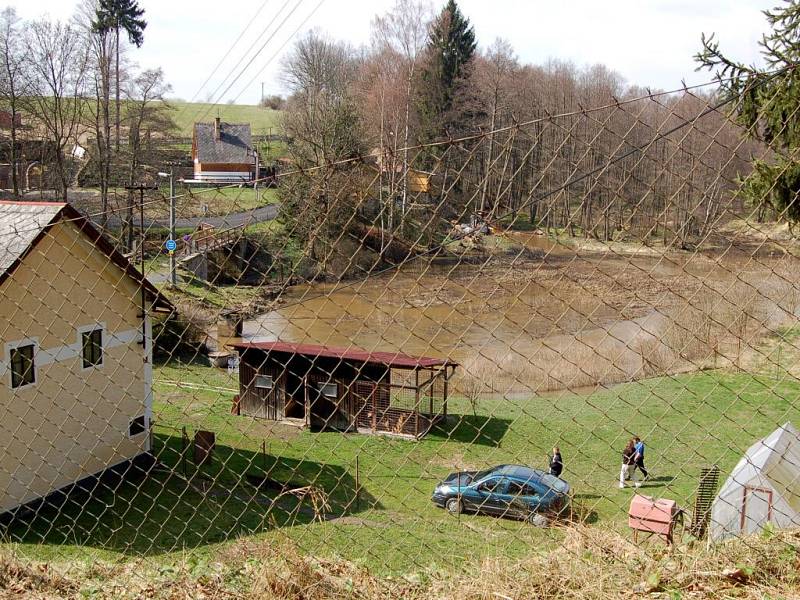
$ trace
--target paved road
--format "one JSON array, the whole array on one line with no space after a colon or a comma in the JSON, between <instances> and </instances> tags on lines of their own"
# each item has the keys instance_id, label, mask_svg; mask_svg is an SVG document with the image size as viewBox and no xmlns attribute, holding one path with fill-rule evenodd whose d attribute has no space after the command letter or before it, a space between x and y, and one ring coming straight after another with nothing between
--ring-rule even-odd
<instances>
[{"instance_id":1,"label":"paved road","mask_svg":"<svg viewBox=\"0 0 800 600\"><path fill-rule=\"evenodd\" d=\"M277 215L279 209L279 205L273 204L246 211L228 214L223 216L205 217L181 218L176 219L176 228L195 228L201 223L207 223L219 229L226 229L250 225L257 223L273 220ZM157 219L152 223L166 227L170 226L168 220Z\"/></svg>"},{"instance_id":2,"label":"paved road","mask_svg":"<svg viewBox=\"0 0 800 600\"><path fill-rule=\"evenodd\" d=\"M176 228L195 228L201 223L208 223L219 229L225 229L239 227L272 220L276 217L279 209L279 204L273 204L245 211L219 216L180 218L176 219ZM94 198L98 195L96 191L69 190L69 201L81 209L81 201L87 198ZM146 229L153 227L169 227L168 219L146 219L144 223ZM109 214L108 226L116 228L122 226L122 220L119 214ZM38 199L39 195L31 193L25 195L25 199ZM135 213L134 218L135 227L139 227L139 220L138 213ZM98 223L100 220L98 216L91 215L92 220Z\"/></svg>"},{"instance_id":3,"label":"paved road","mask_svg":"<svg viewBox=\"0 0 800 600\"><path fill-rule=\"evenodd\" d=\"M279 205L275 204L221 216L214 216L183 218L176 218L176 228L182 229L189 228L194 229L201 223L208 223L220 230L241 227L272 220L278 215ZM144 220L145 229L156 227L169 228L169 219L149 219ZM121 227L121 219L115 215L109 218L108 227ZM138 228L139 218L135 215L134 225Z\"/></svg>"}]
</instances>

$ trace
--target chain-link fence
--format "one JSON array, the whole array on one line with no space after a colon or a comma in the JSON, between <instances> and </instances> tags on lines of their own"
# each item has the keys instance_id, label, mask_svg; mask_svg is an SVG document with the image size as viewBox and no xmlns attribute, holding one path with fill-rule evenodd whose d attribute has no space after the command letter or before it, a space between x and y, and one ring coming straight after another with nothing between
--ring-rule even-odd
<instances>
[{"instance_id":1,"label":"chain-link fence","mask_svg":"<svg viewBox=\"0 0 800 600\"><path fill-rule=\"evenodd\" d=\"M798 291L797 242L769 201L743 193L755 157L768 163L788 150L753 138L730 114L742 97L719 100L703 87L535 110L530 118L486 131L409 147L382 145L366 153L309 164L299 151L256 184L194 187L178 182L175 194L123 190L103 216L91 195L76 197L72 206L32 202L0 202L3 372L0 477L3 540L26 560L172 565L181 561L238 561L255 547L352 561L379 575L468 570L484 559L517 560L566 547L577 562L585 559L573 536L609 535L651 543L712 540L800 525L800 439L797 432Z\"/></svg>"}]
</instances>

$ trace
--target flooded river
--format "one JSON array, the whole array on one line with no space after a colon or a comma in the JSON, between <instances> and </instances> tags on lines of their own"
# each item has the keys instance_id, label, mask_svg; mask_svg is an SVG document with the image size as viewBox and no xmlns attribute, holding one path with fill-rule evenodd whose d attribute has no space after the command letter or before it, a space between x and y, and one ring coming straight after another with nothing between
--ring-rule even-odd
<instances>
[{"instance_id":1,"label":"flooded river","mask_svg":"<svg viewBox=\"0 0 800 600\"><path fill-rule=\"evenodd\" d=\"M245 323L243 337L251 339L291 341L452 358L461 364L458 384L462 392L525 393L617 382L664 372L687 370L714 356L733 361L727 350L732 337L792 320L797 312L796 261L792 258L709 257L685 253L663 256L648 254L577 253L541 239L516 239L541 255L497 255L480 264L432 264L419 260L402 269L357 282L296 286L284 294L282 307Z\"/></svg>"}]
</instances>

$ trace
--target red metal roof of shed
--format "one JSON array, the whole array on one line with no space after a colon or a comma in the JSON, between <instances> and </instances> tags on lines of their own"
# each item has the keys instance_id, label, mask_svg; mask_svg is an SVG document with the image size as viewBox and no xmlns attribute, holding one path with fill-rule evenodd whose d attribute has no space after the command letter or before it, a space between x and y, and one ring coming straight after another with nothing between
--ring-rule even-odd
<instances>
[{"instance_id":1,"label":"red metal roof of shed","mask_svg":"<svg viewBox=\"0 0 800 600\"><path fill-rule=\"evenodd\" d=\"M368 363L379 364L396 368L426 368L440 366L458 366L455 362L444 359L425 357L416 357L397 352L369 352L357 349L325 346L309 344L279 342L244 342L231 345L238 350L256 349L267 351L295 354L313 357L324 357Z\"/></svg>"}]
</instances>

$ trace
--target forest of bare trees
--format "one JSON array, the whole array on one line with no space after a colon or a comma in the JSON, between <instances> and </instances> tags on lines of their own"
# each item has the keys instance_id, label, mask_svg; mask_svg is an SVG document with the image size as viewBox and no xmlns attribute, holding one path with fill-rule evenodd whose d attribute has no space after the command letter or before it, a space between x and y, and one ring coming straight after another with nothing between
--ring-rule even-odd
<instances>
[{"instance_id":1,"label":"forest of bare trees","mask_svg":"<svg viewBox=\"0 0 800 600\"><path fill-rule=\"evenodd\" d=\"M714 87L663 92L627 84L621 76L604 65L579 66L551 59L539 65L521 63L508 41L498 39L487 48L476 47L474 29L452 0L437 13L423 0L399 0L389 12L374 19L370 46L356 50L322 32L312 32L298 42L283 64L290 92L285 121L293 161L303 169L288 188L290 218L313 213L312 224L326 219L357 226L358 215L379 224L385 234L428 240L445 236L453 222L483 216L491 222L512 223L605 240L632 238L686 247L705 235L731 212L745 208L735 193L738 178L749 173L751 156L764 150L744 137L742 129L729 118L727 107L715 107ZM410 180L419 173L428 178L430 190L411 191ZM340 237L341 226L330 235Z\"/></svg>"},{"instance_id":2,"label":"forest of bare trees","mask_svg":"<svg viewBox=\"0 0 800 600\"><path fill-rule=\"evenodd\" d=\"M157 149L151 142L151 134L165 135L174 127L165 97L171 89L160 69L139 71L125 56L125 38L133 46L142 44L146 23L142 18L143 12L133 0L82 0L72 19L60 21L44 17L30 22L21 20L12 7L0 12L0 105L10 114L8 139L2 140L2 150L9 169L12 193L18 197L30 183L21 180L36 172L37 188L52 187L66 201L68 189L78 183L88 183L99 188L102 208L100 219L104 225L109 213L109 190L140 181L147 171L156 171L149 163ZM132 216L135 197L130 195L121 216L127 233L122 237L132 243ZM89 161L75 160L87 156Z\"/></svg>"},{"instance_id":3,"label":"forest of bare trees","mask_svg":"<svg viewBox=\"0 0 800 600\"><path fill-rule=\"evenodd\" d=\"M437 9L424 0L398 0L388 12L373 18L370 44L358 48L316 29L297 38L283 59L283 82L289 98L264 99L283 110L283 132L288 138L292 174L281 179L283 215L299 240L333 240L367 225L378 229L382 239L400 238L425 244L445 239L454 222L481 220L603 240L632 238L686 247L703 237L726 215L744 209L743 202L733 191L764 147L745 137L741 126L728 117L728 107L716 107L715 86L664 92L631 85L605 65L580 66L550 58L538 65L521 62L510 43L500 38L483 48L477 44L476 29L452 0ZM124 51L144 43L146 20L134 0L82 0L74 17L64 23L45 18L23 23L10 8L0 13L0 102L11 115L9 137L3 144L15 195L22 191L20 164L40 163L38 171L63 199L74 183L88 183L99 188L103 217L108 214L110 189L139 181L152 171L157 149L152 140L173 129L165 97L171 90L160 70L138 71ZM134 199L131 195L121 214L130 241ZM80 167L71 157L77 145L88 149L89 165ZM24 141L15 117L25 114ZM37 146L21 143L36 138Z\"/></svg>"}]
</instances>

